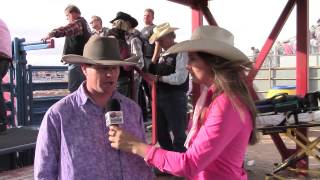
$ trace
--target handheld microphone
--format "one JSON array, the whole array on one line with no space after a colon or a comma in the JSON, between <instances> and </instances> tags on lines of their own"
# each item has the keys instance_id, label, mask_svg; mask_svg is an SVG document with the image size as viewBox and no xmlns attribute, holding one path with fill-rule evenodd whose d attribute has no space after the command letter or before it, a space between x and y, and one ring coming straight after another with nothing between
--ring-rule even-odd
<instances>
[{"instance_id":1,"label":"handheld microphone","mask_svg":"<svg viewBox=\"0 0 320 180\"><path fill-rule=\"evenodd\" d=\"M120 104L118 100L116 99L111 99L107 104L105 108L106 112L105 114L106 126L109 127L112 125L118 126L119 125L124 123L123 118L123 113L122 113ZM120 178L121 180L125 179L123 177L122 166L121 157L121 153L118 149L117 151L119 160Z\"/></svg>"},{"instance_id":2,"label":"handheld microphone","mask_svg":"<svg viewBox=\"0 0 320 180\"><path fill-rule=\"evenodd\" d=\"M118 100L116 99L112 99L107 103L106 107L106 111L105 115L106 125L108 127L112 125L119 125L124 123L123 118L123 113L122 113L120 104Z\"/></svg>"}]
</instances>

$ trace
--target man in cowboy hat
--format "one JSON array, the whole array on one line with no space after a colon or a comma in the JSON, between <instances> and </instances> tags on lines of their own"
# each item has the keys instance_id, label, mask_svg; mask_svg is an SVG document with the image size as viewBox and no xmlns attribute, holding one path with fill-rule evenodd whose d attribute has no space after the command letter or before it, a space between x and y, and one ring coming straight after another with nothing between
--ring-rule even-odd
<instances>
[{"instance_id":1,"label":"man in cowboy hat","mask_svg":"<svg viewBox=\"0 0 320 180\"><path fill-rule=\"evenodd\" d=\"M80 65L86 79L77 90L52 106L45 115L40 128L36 147L34 171L35 179L66 179L70 180L75 179L126 179L131 180L142 179L146 180L152 179L152 172L145 163L142 158L113 150L106 136L108 129L105 122L106 104L115 100L119 102L123 117L124 124L119 125L134 134L140 139L144 140L144 136L143 121L141 111L138 105L134 102L116 91L116 85L120 70L120 66L131 66L136 64L137 57L131 57L125 60L120 59L119 47L116 39L96 36L92 36L85 46L83 56L77 55L65 55L61 60L67 63Z\"/></svg>"},{"instance_id":2,"label":"man in cowboy hat","mask_svg":"<svg viewBox=\"0 0 320 180\"><path fill-rule=\"evenodd\" d=\"M127 35L129 30L136 27L138 24L137 20L128 14L120 11L113 20L109 22L112 23L112 29L110 29L107 35L107 36L116 38L118 41L120 48L120 54L123 59L127 58L131 53L130 45L127 41L126 35ZM120 70L120 74L117 88L119 92L128 97L132 97L130 86L130 79L131 73L130 69L126 68L121 68Z\"/></svg>"},{"instance_id":3,"label":"man in cowboy hat","mask_svg":"<svg viewBox=\"0 0 320 180\"><path fill-rule=\"evenodd\" d=\"M188 72L186 68L186 65L188 61L188 57L186 53L178 53L166 56L161 56L162 50L166 50L175 44L175 34L174 32L177 28L170 27L170 23L164 23L157 26L153 29L153 33L149 40L152 43L156 42L155 49L149 71L153 74L145 74L146 77L153 81L157 81L157 124L158 140L161 147L167 150L171 150L181 152L185 151L184 143L186 138L185 129L186 129L187 111L187 98L186 93L188 89ZM173 140L171 139L170 130L173 134Z\"/></svg>"},{"instance_id":4,"label":"man in cowboy hat","mask_svg":"<svg viewBox=\"0 0 320 180\"><path fill-rule=\"evenodd\" d=\"M112 23L113 27L115 27L122 30L127 31L131 28L135 28L138 24L138 22L135 18L128 14L123 12L119 11L114 19L109 22Z\"/></svg>"},{"instance_id":5,"label":"man in cowboy hat","mask_svg":"<svg viewBox=\"0 0 320 180\"><path fill-rule=\"evenodd\" d=\"M64 46L63 55L71 54L75 54L82 55L84 46L86 42L87 42L91 35L89 26L86 21L81 15L81 11L77 6L73 5L68 5L64 11L66 16L69 23L65 26L54 29L46 36L41 40L45 41L49 39L54 38L66 37ZM68 65L68 88L71 93L77 90L80 85L84 80L84 76L79 65Z\"/></svg>"}]
</instances>

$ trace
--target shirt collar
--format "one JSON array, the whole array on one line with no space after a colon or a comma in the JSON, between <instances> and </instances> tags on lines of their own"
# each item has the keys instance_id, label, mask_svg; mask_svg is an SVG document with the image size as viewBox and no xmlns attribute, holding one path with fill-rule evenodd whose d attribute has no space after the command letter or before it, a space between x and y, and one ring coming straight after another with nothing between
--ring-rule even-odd
<instances>
[{"instance_id":1,"label":"shirt collar","mask_svg":"<svg viewBox=\"0 0 320 180\"><path fill-rule=\"evenodd\" d=\"M81 85L79 89L76 91L78 92L76 92L80 100L79 102L82 107L90 98L87 94L85 90L86 81L84 81Z\"/></svg>"},{"instance_id":2,"label":"shirt collar","mask_svg":"<svg viewBox=\"0 0 320 180\"><path fill-rule=\"evenodd\" d=\"M89 100L93 103L94 102L87 93L85 89L86 81L84 81L76 92L80 100L80 102L79 100L81 106L85 105ZM115 91L114 90L110 98L111 99L117 99L121 105L122 98L119 92Z\"/></svg>"}]
</instances>

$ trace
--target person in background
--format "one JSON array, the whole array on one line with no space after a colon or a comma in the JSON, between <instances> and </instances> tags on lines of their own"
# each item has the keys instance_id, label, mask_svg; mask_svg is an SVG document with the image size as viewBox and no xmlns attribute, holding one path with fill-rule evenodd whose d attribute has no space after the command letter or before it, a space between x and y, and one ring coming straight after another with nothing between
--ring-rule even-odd
<instances>
[{"instance_id":1,"label":"person in background","mask_svg":"<svg viewBox=\"0 0 320 180\"><path fill-rule=\"evenodd\" d=\"M140 58L138 62L138 68L142 70L144 66L144 61L142 49L142 42L140 38L140 31L131 26L131 27L127 32L126 38L127 42L130 46L131 52L131 54L133 54L139 57Z\"/></svg>"},{"instance_id":2,"label":"person in background","mask_svg":"<svg viewBox=\"0 0 320 180\"><path fill-rule=\"evenodd\" d=\"M318 54L320 51L320 19L318 19L316 25L312 25L310 31L310 44L312 48L310 48L311 52L315 54Z\"/></svg>"},{"instance_id":3,"label":"person in background","mask_svg":"<svg viewBox=\"0 0 320 180\"><path fill-rule=\"evenodd\" d=\"M92 30L92 35L97 35L106 37L107 35L107 33L109 29L107 27L103 27L102 24L102 19L98 16L95 15L91 17L90 26L91 24Z\"/></svg>"},{"instance_id":4,"label":"person in background","mask_svg":"<svg viewBox=\"0 0 320 180\"><path fill-rule=\"evenodd\" d=\"M255 125L256 111L254 102L251 97L246 82L246 72L252 69L252 62L249 61L248 57L234 46L234 37L230 32L222 28L215 26L200 26L193 33L191 39L177 44L168 49L165 54L170 54L180 52L188 52L189 60L187 68L192 76L194 82L204 86L202 93L197 101L194 113L192 119L192 126L187 138L186 143L187 151L183 153L169 151L143 143L128 132L120 127L111 126L109 132L109 140L113 148L132 153L142 157L148 164L156 167L162 171L171 173L177 176L182 176L194 180L210 180L214 179L221 180L247 180L247 175L243 165L245 153L249 142L253 145L257 140L255 130Z\"/></svg>"},{"instance_id":5,"label":"person in background","mask_svg":"<svg viewBox=\"0 0 320 180\"><path fill-rule=\"evenodd\" d=\"M113 37L117 39L119 43L120 51L121 58L125 59L131 55L131 50L130 45L126 37L130 29L135 28L138 24L137 20L129 14L119 11L114 19L109 22L112 23L112 29L109 30L107 34L108 37ZM123 66L120 70L120 74L117 87L118 91L124 95L131 98L133 97L131 86L132 81L131 83L130 81L132 69L124 67Z\"/></svg>"},{"instance_id":6,"label":"person in background","mask_svg":"<svg viewBox=\"0 0 320 180\"><path fill-rule=\"evenodd\" d=\"M139 94L141 81L142 79L139 73L143 69L144 65L144 61L142 49L142 42L140 38L140 31L131 26L132 27L128 30L126 38L131 50L130 53L139 57L138 65L136 66L139 70L138 71L134 71L135 93L134 95L133 93L133 99L137 102L139 102L138 96ZM146 121L146 117L147 118L145 114L143 114L144 121Z\"/></svg>"},{"instance_id":7,"label":"person in background","mask_svg":"<svg viewBox=\"0 0 320 180\"><path fill-rule=\"evenodd\" d=\"M260 52L258 48L252 47L250 48L252 52L252 61L255 62L257 57L258 57L258 56Z\"/></svg>"},{"instance_id":8,"label":"person in background","mask_svg":"<svg viewBox=\"0 0 320 180\"><path fill-rule=\"evenodd\" d=\"M35 151L34 170L34 179L87 180L94 180L98 179L107 180L150 180L154 177L151 170L145 163L142 158L131 154L112 149L106 135L109 129L106 125L105 113L109 111L107 103L113 100L119 101L121 111L123 114L123 124L118 125L136 136L143 142L145 142L142 114L138 105L133 101L117 92L116 86L120 71L120 66L131 66L135 65L138 58L134 56L124 60L120 58L119 47L116 39L96 36L92 36L85 46L83 56L79 55L66 55L62 57L63 62L80 65L86 79L78 89L78 90L62 99L52 106L46 113L42 121L40 128Z\"/></svg>"},{"instance_id":9,"label":"person in background","mask_svg":"<svg viewBox=\"0 0 320 180\"><path fill-rule=\"evenodd\" d=\"M5 22L1 19L0 20L0 133L6 130L7 122L7 116L5 106L5 101L3 95L2 84L2 80L7 73L9 67L12 62L12 49L11 36L8 28Z\"/></svg>"},{"instance_id":10,"label":"person in background","mask_svg":"<svg viewBox=\"0 0 320 180\"><path fill-rule=\"evenodd\" d=\"M143 51L145 62L145 70L148 71L148 68L151 62L152 57L154 52L155 45L153 42L152 45L149 41L149 39L153 33L153 29L157 26L153 23L154 17L154 13L153 9L147 8L144 12L144 16L143 20L144 22L144 26L141 30L141 37L143 45Z\"/></svg>"},{"instance_id":11,"label":"person in background","mask_svg":"<svg viewBox=\"0 0 320 180\"><path fill-rule=\"evenodd\" d=\"M86 42L87 42L91 35L91 31L86 21L81 15L80 9L74 5L68 5L64 11L66 16L69 23L65 26L60 27L52 30L46 37L42 38L43 42L51 38L56 38L65 37L65 42L63 51L63 55L71 54L82 55L84 46ZM68 88L70 92L76 91L81 84L85 79L83 74L79 65L68 65Z\"/></svg>"},{"instance_id":12,"label":"person in background","mask_svg":"<svg viewBox=\"0 0 320 180\"><path fill-rule=\"evenodd\" d=\"M153 29L156 25L153 23L154 19L154 10L149 8L148 8L144 10L144 18L143 16L144 27L141 29L140 38L142 42L142 50L144 58L144 65L143 70L144 72L148 72L152 57L154 52L155 44L151 44L149 43L149 39L153 33ZM143 78L139 87L138 101L140 106L142 109L145 119L146 122L147 120L148 115L151 111L151 88L149 84L148 84Z\"/></svg>"},{"instance_id":13,"label":"person in background","mask_svg":"<svg viewBox=\"0 0 320 180\"><path fill-rule=\"evenodd\" d=\"M168 49L175 44L175 32L178 28L171 27L169 23L164 23L155 27L152 35L149 39L151 43L155 43L155 51L149 69L149 73L145 73L144 75L147 80L157 82L157 135L160 146L165 149L180 152L184 152L185 150L184 143L186 139L186 132L185 134L187 118L187 98L186 94L189 86L187 66L188 58L187 53L181 52L168 55L162 55L163 51ZM171 139L170 131L174 135Z\"/></svg>"}]
</instances>

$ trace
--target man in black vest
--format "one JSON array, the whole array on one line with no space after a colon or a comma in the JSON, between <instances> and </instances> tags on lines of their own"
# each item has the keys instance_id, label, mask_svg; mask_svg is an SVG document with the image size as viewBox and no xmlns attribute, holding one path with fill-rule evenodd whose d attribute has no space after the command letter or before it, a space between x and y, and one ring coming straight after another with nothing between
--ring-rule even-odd
<instances>
[{"instance_id":1,"label":"man in black vest","mask_svg":"<svg viewBox=\"0 0 320 180\"><path fill-rule=\"evenodd\" d=\"M54 37L57 38L62 37L66 37L64 46L63 55L72 54L83 55L84 46L90 37L90 29L87 22L81 15L79 8L74 5L68 5L65 10L65 14L69 22L66 26L63 26L53 30L45 37L42 40L46 41L47 40ZM70 92L73 92L78 89L78 88L85 79L85 78L79 65L68 65L68 88Z\"/></svg>"},{"instance_id":2,"label":"man in black vest","mask_svg":"<svg viewBox=\"0 0 320 180\"><path fill-rule=\"evenodd\" d=\"M175 34L174 32L177 28L170 27L169 23L164 23L157 26L153 29L153 33L149 40L151 43L155 42L155 50L149 70L152 74L147 73L143 76L151 81L157 81L157 134L159 143L161 147L167 150L182 152L185 151L184 143L186 138L185 129L186 131L187 113L187 98L186 93L188 89L188 72L186 68L188 60L188 55L184 52L165 56L161 56L161 51L168 49L175 44ZM173 140L171 139L170 132L172 132L173 136Z\"/></svg>"}]
</instances>

